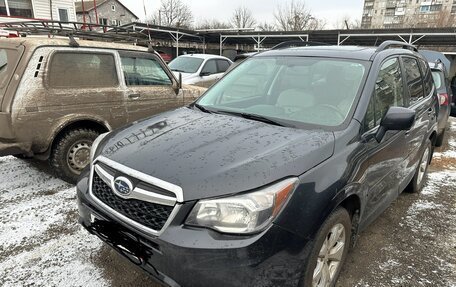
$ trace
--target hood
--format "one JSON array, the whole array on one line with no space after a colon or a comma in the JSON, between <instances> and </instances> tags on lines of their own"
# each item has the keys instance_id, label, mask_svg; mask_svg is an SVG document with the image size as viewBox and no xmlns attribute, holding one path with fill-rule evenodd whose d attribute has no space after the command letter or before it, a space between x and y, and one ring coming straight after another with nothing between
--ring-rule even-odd
<instances>
[{"instance_id":1,"label":"hood","mask_svg":"<svg viewBox=\"0 0 456 287\"><path fill-rule=\"evenodd\" d=\"M100 146L98 153L121 164L144 173L179 186L183 189L185 201L221 196L251 190L290 176L298 176L330 157L334 148L334 136L332 132L320 130L304 130L275 126L264 123L227 115L209 114L187 108L180 108L142 121L111 133Z\"/></svg>"}]
</instances>

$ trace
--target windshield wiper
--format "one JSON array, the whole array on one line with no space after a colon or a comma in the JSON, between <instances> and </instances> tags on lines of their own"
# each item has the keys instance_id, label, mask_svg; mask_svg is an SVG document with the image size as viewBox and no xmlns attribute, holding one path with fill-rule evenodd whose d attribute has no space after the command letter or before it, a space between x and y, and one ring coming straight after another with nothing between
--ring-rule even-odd
<instances>
[{"instance_id":1,"label":"windshield wiper","mask_svg":"<svg viewBox=\"0 0 456 287\"><path fill-rule=\"evenodd\" d=\"M214 112L209 110L203 106L196 103L194 103L193 106L194 106L203 112L211 114Z\"/></svg>"},{"instance_id":2,"label":"windshield wiper","mask_svg":"<svg viewBox=\"0 0 456 287\"><path fill-rule=\"evenodd\" d=\"M243 118L266 123L282 127L289 126L284 124L264 116L259 115L240 112L228 111L222 110L224 111L219 110L218 112L227 114L231 114L237 116L243 117Z\"/></svg>"}]
</instances>

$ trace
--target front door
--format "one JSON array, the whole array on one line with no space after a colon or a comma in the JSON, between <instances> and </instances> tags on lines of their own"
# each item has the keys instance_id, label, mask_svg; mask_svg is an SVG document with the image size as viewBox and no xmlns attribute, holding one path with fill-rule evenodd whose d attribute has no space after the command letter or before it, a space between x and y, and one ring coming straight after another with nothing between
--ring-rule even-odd
<instances>
[{"instance_id":1,"label":"front door","mask_svg":"<svg viewBox=\"0 0 456 287\"><path fill-rule=\"evenodd\" d=\"M365 217L367 221L372 220L388 206L397 196L399 192L399 186L405 169L404 162L407 153L406 146L406 132L402 131L388 131L383 139L380 143L376 140L375 135L380 125L382 119L390 107L395 106L405 106L406 92L402 78L400 63L398 58L390 58L383 63L377 79L374 93L371 99L367 113L364 122L364 131L365 146L369 161L369 166L365 180L367 188L367 199L365 213Z\"/></svg>"},{"instance_id":2,"label":"front door","mask_svg":"<svg viewBox=\"0 0 456 287\"><path fill-rule=\"evenodd\" d=\"M172 76L170 72L162 66L162 63L155 54L129 52L119 51L121 59L126 94L125 97L129 122L141 119L183 106L184 102L182 94L175 91L173 85Z\"/></svg>"}]
</instances>

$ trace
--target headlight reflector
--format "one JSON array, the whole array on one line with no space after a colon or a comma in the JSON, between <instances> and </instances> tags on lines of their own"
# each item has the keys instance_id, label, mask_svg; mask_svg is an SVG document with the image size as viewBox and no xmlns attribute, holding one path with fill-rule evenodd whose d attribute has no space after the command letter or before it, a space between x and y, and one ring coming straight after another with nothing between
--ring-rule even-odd
<instances>
[{"instance_id":1,"label":"headlight reflector","mask_svg":"<svg viewBox=\"0 0 456 287\"><path fill-rule=\"evenodd\" d=\"M290 178L257 191L236 196L225 198L206 200L202 200L197 203L188 217L186 223L188 225L204 227L210 228L224 233L243 234L248 234L257 232L262 230L271 223L274 218L279 214L291 194L297 186L298 182L298 178Z\"/></svg>"}]
</instances>

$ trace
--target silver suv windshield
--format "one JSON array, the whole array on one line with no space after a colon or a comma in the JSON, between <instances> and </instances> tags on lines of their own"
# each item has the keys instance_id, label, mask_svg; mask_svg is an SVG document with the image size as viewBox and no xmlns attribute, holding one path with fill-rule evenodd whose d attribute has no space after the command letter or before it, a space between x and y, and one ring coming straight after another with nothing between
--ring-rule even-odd
<instances>
[{"instance_id":1,"label":"silver suv windshield","mask_svg":"<svg viewBox=\"0 0 456 287\"><path fill-rule=\"evenodd\" d=\"M367 70L367 64L361 61L340 59L307 57L254 57L246 61L233 70L207 92L196 104L212 112L230 113L245 116L272 120L280 125L291 126L297 126L305 124L334 127L342 124L347 118L356 99Z\"/></svg>"},{"instance_id":2,"label":"silver suv windshield","mask_svg":"<svg viewBox=\"0 0 456 287\"><path fill-rule=\"evenodd\" d=\"M192 57L180 56L171 61L169 64L170 69L173 71L185 73L196 73L200 67L204 60L199 58Z\"/></svg>"}]
</instances>

